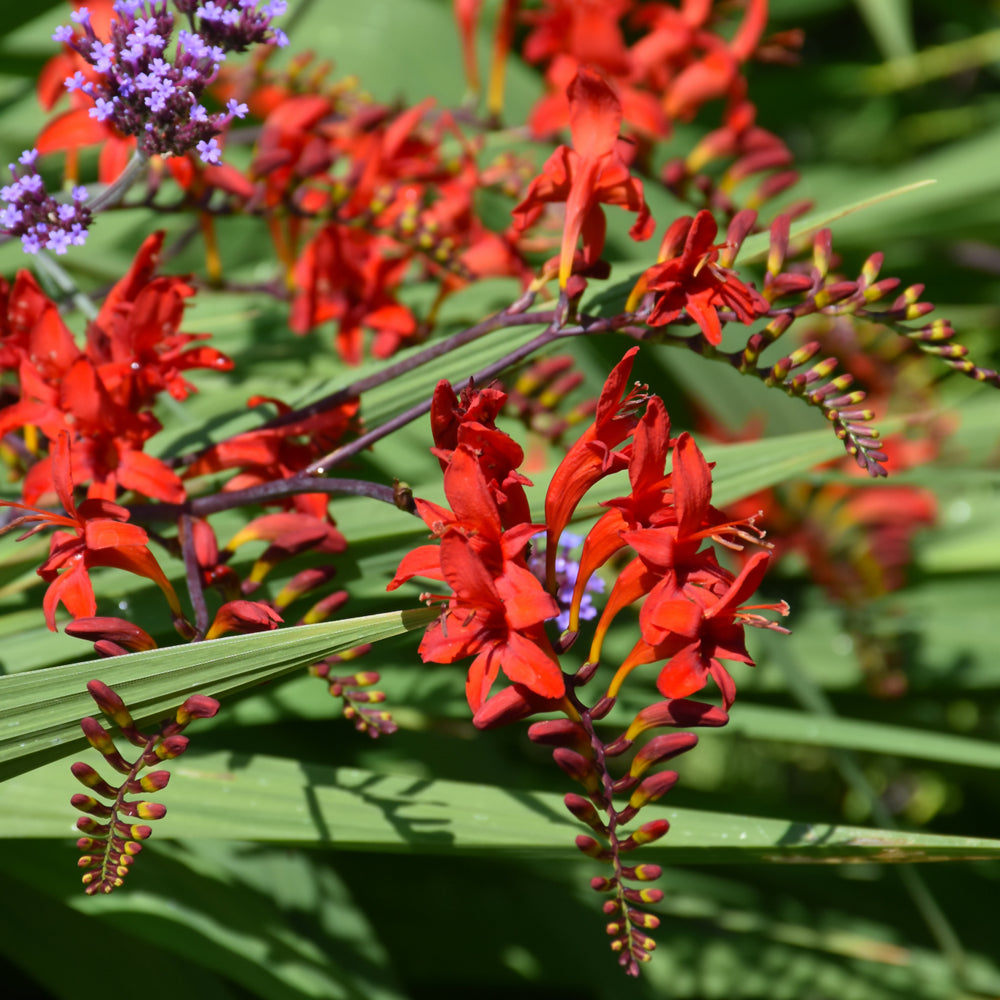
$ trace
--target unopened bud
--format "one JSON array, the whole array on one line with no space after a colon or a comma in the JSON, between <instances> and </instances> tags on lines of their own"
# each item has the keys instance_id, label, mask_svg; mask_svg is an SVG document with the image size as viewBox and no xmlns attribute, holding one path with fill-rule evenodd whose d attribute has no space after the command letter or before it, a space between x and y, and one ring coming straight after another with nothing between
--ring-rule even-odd
<instances>
[{"instance_id":1,"label":"unopened bud","mask_svg":"<svg viewBox=\"0 0 1000 1000\"><path fill-rule=\"evenodd\" d=\"M582 749L588 747L590 743L590 739L585 729L579 724L569 719L562 718L542 721L532 724L528 730L529 739L541 745L571 747Z\"/></svg>"},{"instance_id":2,"label":"unopened bud","mask_svg":"<svg viewBox=\"0 0 1000 1000\"><path fill-rule=\"evenodd\" d=\"M656 841L661 838L668 832L670 825L668 821L664 819L650 821L641 826L623 842L621 842L620 849L625 851L634 849Z\"/></svg>"},{"instance_id":3,"label":"unopened bud","mask_svg":"<svg viewBox=\"0 0 1000 1000\"><path fill-rule=\"evenodd\" d=\"M676 772L664 771L652 775L644 779L639 786L632 794L628 804L635 809L640 809L649 803L657 800L673 788L679 777Z\"/></svg>"},{"instance_id":4,"label":"unopened bud","mask_svg":"<svg viewBox=\"0 0 1000 1000\"><path fill-rule=\"evenodd\" d=\"M177 725L183 727L189 724L192 719L199 718L211 718L216 715L220 707L220 703L215 699L208 696L198 695L192 695L177 710L175 718Z\"/></svg>"},{"instance_id":5,"label":"unopened bud","mask_svg":"<svg viewBox=\"0 0 1000 1000\"><path fill-rule=\"evenodd\" d=\"M579 820L592 828L598 833L605 836L608 834L608 830L593 804L585 798L574 793L569 793L564 798L564 803L569 811Z\"/></svg>"},{"instance_id":6,"label":"unopened bud","mask_svg":"<svg viewBox=\"0 0 1000 1000\"><path fill-rule=\"evenodd\" d=\"M665 760L670 759L694 747L698 741L697 734L684 732L657 736L650 740L636 755L629 770L629 774L633 777L639 777L650 767Z\"/></svg>"},{"instance_id":7,"label":"unopened bud","mask_svg":"<svg viewBox=\"0 0 1000 1000\"><path fill-rule=\"evenodd\" d=\"M582 834L575 837L575 842L578 848L585 854L595 859L605 861L612 860L612 852L606 848L593 838Z\"/></svg>"},{"instance_id":8,"label":"unopened bud","mask_svg":"<svg viewBox=\"0 0 1000 1000\"><path fill-rule=\"evenodd\" d=\"M676 698L658 702L643 709L637 714L625 734L626 739L633 739L646 730L665 726L674 727L720 727L726 725L729 720L728 714L717 706L684 698Z\"/></svg>"}]
</instances>

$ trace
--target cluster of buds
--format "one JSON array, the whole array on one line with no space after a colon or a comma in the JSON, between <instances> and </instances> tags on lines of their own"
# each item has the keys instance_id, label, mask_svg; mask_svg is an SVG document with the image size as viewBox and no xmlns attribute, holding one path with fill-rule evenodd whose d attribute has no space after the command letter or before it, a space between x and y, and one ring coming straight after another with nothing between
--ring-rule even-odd
<instances>
[{"instance_id":1,"label":"cluster of buds","mask_svg":"<svg viewBox=\"0 0 1000 1000\"><path fill-rule=\"evenodd\" d=\"M658 765L695 745L698 737L688 732L637 740L656 727L723 726L736 689L723 660L753 664L744 642L745 625L786 631L759 611L788 612L786 603L747 606L770 561L766 550L747 556L737 574L720 564L712 542L741 553L747 544L763 544L754 517L733 522L711 506L711 474L707 463L688 433L673 438L663 401L640 387L627 388L635 347L610 374L597 405L595 419L558 465L546 494L544 523L530 523L520 447L494 423L507 397L497 389L467 390L458 399L447 382L438 385L430 414L436 455L442 464L449 509L417 498L415 508L438 540L404 556L389 590L416 576L443 581L453 592L422 596L441 605L441 614L424 635L419 652L425 661L448 663L472 657L466 688L475 726L485 729L527 718L539 712L559 712L563 718L536 723L529 732L535 741L555 747L554 759L588 794L567 796L566 807L602 838L581 836L577 844L585 854L612 865L614 875L595 879L594 888L613 897L605 905L612 945L630 974L650 957L655 918L635 906L659 900L659 890L630 888L628 881L649 881L659 873L656 866L623 867L620 855L664 836L669 824L657 818L626 832L643 806L660 798L676 782L676 773L658 771ZM565 530L586 493L608 474L628 471L630 493L613 501L584 539L579 563L567 559ZM630 675L652 664L661 700L641 710L624 732L607 739L597 732ZM603 661L605 637L622 611L639 604L638 637L628 655L609 675ZM595 573L611 559L631 552L597 613ZM586 619L597 619L586 661L575 670L566 663ZM721 708L688 700L711 680L719 687ZM585 700L585 687L603 676L597 698ZM532 538L545 533L544 555L530 552ZM510 684L493 693L502 671ZM625 774L616 775L617 757L626 760ZM614 798L628 795L623 807Z\"/></svg>"},{"instance_id":2,"label":"cluster of buds","mask_svg":"<svg viewBox=\"0 0 1000 1000\"><path fill-rule=\"evenodd\" d=\"M153 830L147 825L134 820L160 820L166 813L166 806L146 800L132 800L129 796L163 790L171 777L167 770L142 771L184 754L189 741L181 732L195 718L213 718L220 706L215 699L200 695L190 696L180 707L173 718L151 733L141 733L119 695L99 680L91 680L86 687L102 713L115 724L129 743L142 752L133 760L127 760L118 750L110 733L95 718L85 717L80 724L89 744L100 753L111 768L125 778L119 785L112 785L94 768L83 762L73 763L71 773L94 795L78 793L71 797L72 806L86 815L76 822L83 835L76 844L83 853L77 863L85 871L82 879L87 895L106 894L121 886L142 846Z\"/></svg>"}]
</instances>

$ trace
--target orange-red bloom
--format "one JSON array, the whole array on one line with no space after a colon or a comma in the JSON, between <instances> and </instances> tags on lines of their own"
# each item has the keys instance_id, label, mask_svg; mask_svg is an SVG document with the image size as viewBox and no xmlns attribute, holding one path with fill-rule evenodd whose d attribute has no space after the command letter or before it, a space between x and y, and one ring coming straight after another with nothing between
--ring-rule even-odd
<instances>
[{"instance_id":1,"label":"orange-red bloom","mask_svg":"<svg viewBox=\"0 0 1000 1000\"><path fill-rule=\"evenodd\" d=\"M735 684L720 660L736 661L754 665L745 645L744 624L787 631L742 604L755 592L763 577L770 559L769 552L757 552L747 562L740 573L720 595L705 587L690 586L660 593L663 599L656 601L652 592L643 608L648 624L619 671L627 672L637 665L668 658L658 675L657 688L668 698L682 698L701 690L711 675L722 695L724 709L728 710L735 697ZM757 606L787 614L787 604L781 603Z\"/></svg>"},{"instance_id":2,"label":"orange-red bloom","mask_svg":"<svg viewBox=\"0 0 1000 1000\"><path fill-rule=\"evenodd\" d=\"M296 292L289 321L292 331L303 333L329 320L337 321L336 343L341 356L348 364L359 364L362 359L363 327L375 332L373 355L382 358L389 357L417 333L417 322L412 312L395 298L394 292L410 265L410 260L391 239L359 228L330 224L321 230L305 247L295 267Z\"/></svg>"},{"instance_id":3,"label":"orange-red bloom","mask_svg":"<svg viewBox=\"0 0 1000 1000\"><path fill-rule=\"evenodd\" d=\"M710 343L721 343L722 330L718 310L730 310L741 323L749 324L769 310L770 305L752 285L745 284L733 271L718 264L720 247L712 243L719 229L711 213L702 210L693 218L684 216L673 223L664 238L660 263L648 270L643 279L645 289L657 293L653 310L646 321L651 326L665 325L675 321L684 312L694 319Z\"/></svg>"},{"instance_id":4,"label":"orange-red bloom","mask_svg":"<svg viewBox=\"0 0 1000 1000\"><path fill-rule=\"evenodd\" d=\"M194 289L180 276L154 276L164 235L158 231L144 241L126 275L110 290L95 320L88 327L85 347L81 351L54 305L26 273L19 274L7 303L7 315L0 348L0 366L16 370L20 399L0 410L0 436L18 428L35 427L50 441L69 431L73 442L73 480L88 483L88 496L114 500L121 488L168 502L181 502L185 494L180 478L166 463L144 452L145 442L162 427L151 410L162 390L181 400L193 390L183 373L198 367L226 371L233 365L226 356L207 346L191 346L207 335L179 333L186 304ZM23 500L31 505L54 488L51 458L42 458L28 470L23 489Z\"/></svg>"},{"instance_id":5,"label":"orange-red bloom","mask_svg":"<svg viewBox=\"0 0 1000 1000\"><path fill-rule=\"evenodd\" d=\"M232 436L211 447L190 463L184 475L188 479L227 469L241 469L222 486L223 492L231 492L289 478L335 448L355 425L359 405L356 399L279 426L266 426ZM281 501L283 505L322 520L326 518L330 497L324 493L302 493ZM276 398L254 396L247 401L250 407L271 403L281 417L292 412L291 407Z\"/></svg>"},{"instance_id":6,"label":"orange-red bloom","mask_svg":"<svg viewBox=\"0 0 1000 1000\"><path fill-rule=\"evenodd\" d=\"M595 70L584 67L579 70L568 88L573 149L561 144L546 162L541 175L534 180L525 198L513 211L516 225L524 230L537 219L547 203L566 203L566 216L559 260L559 283L564 289L573 269L573 257L582 234L584 265L589 267L599 260L605 244L606 223L601 204L618 205L638 214L629 234L636 240L646 240L652 235L654 223L645 202L641 182L632 176L618 146L623 107L612 89Z\"/></svg>"},{"instance_id":7,"label":"orange-red bloom","mask_svg":"<svg viewBox=\"0 0 1000 1000\"><path fill-rule=\"evenodd\" d=\"M61 433L53 445L52 472L56 492L66 512L62 515L14 502L0 501L0 505L28 512L13 520L4 530L24 524L35 524L21 538L29 537L45 527L59 526L71 530L55 532L48 557L37 572L49 585L42 603L48 627L55 632L55 610L61 602L74 618L94 616L96 603L89 575L90 569L97 566L116 567L152 580L161 588L175 616L182 617L182 611L173 588L147 546L148 536L142 528L127 523L130 513L124 508L105 499L89 499L77 506L74 500L69 434Z\"/></svg>"},{"instance_id":8,"label":"orange-red bloom","mask_svg":"<svg viewBox=\"0 0 1000 1000\"><path fill-rule=\"evenodd\" d=\"M424 661L449 663L474 655L465 689L473 712L480 710L501 669L507 678L543 698L559 698L564 692L564 677L543 628L543 622L558 615L558 605L527 567L523 553L530 538L544 529L541 525L523 524L503 531L499 509L475 453L462 445L454 451L444 476L445 492L452 510L418 499L418 513L440 539L440 545L422 546L405 556L387 589L394 589L415 575L444 581L453 589L440 618L426 631L419 650Z\"/></svg>"},{"instance_id":9,"label":"orange-red bloom","mask_svg":"<svg viewBox=\"0 0 1000 1000\"><path fill-rule=\"evenodd\" d=\"M608 376L599 399L594 423L576 441L555 471L546 494L545 513L547 532L547 577L552 581L558 540L584 494L603 477L627 467L629 460L627 450L614 450L632 434L638 420L636 410L645 400L645 394L637 387L625 392L634 356L639 351L636 347L629 350Z\"/></svg>"},{"instance_id":10,"label":"orange-red bloom","mask_svg":"<svg viewBox=\"0 0 1000 1000\"><path fill-rule=\"evenodd\" d=\"M626 392L635 351L633 347L609 375L597 405L595 420L558 466L545 497L545 525L511 520L500 485L515 475L520 449L494 426L493 417L505 397L494 390L466 390L460 402L446 383L439 385L432 410L432 426L450 508L417 499L417 509L440 543L422 546L404 556L389 590L416 576L447 582L453 594L423 596L448 602L440 618L426 633L419 649L424 661L449 662L474 656L466 689L477 727L490 727L548 710L575 711L563 700L565 683L556 652L567 649L579 627L584 593L594 572L622 548L631 548L635 556L619 573L601 614L583 672L598 668L608 628L622 610L640 601L638 642L612 678L606 696L615 699L626 676L638 666L662 660L658 687L669 699L685 698L714 677L727 709L736 692L722 659L752 663L744 643L743 626L779 627L743 603L760 583L770 554L753 554L737 576L719 563L712 542L738 549L761 538L753 518L732 522L711 504L711 468L688 433L672 438L664 403L641 386ZM578 568L562 553L564 531L585 493L605 475L627 469L632 490L614 501L586 539ZM547 639L544 625L560 614L560 602L569 609L569 628L554 648ZM528 542L545 530L545 555L527 556ZM501 669L512 683L494 696L489 693ZM787 614L783 602L761 607Z\"/></svg>"}]
</instances>

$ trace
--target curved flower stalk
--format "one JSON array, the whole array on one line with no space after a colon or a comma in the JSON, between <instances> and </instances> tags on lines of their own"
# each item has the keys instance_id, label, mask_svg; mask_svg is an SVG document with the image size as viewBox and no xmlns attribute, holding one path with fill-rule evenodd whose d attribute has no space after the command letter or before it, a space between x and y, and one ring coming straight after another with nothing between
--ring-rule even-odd
<instances>
[{"instance_id":1,"label":"curved flower stalk","mask_svg":"<svg viewBox=\"0 0 1000 1000\"><path fill-rule=\"evenodd\" d=\"M162 819L166 812L166 806L131 796L162 790L168 785L170 773L162 769L142 773L147 769L180 756L188 748L188 738L180 733L196 718L211 718L218 712L219 704L214 698L198 695L190 696L178 709L173 719L165 722L154 732L146 734L138 729L122 699L110 688L98 680L91 680L86 687L102 713L115 724L128 742L141 752L132 761L125 758L116 747L112 736L98 720L89 716L81 720L81 727L89 743L102 755L109 766L125 778L117 785L108 782L92 766L78 761L70 767L74 777L95 795L77 793L72 796L71 804L86 815L76 822L83 835L76 844L83 853L77 864L85 870L82 879L87 895L106 894L121 886L144 842L152 833L150 826L133 821Z\"/></svg>"},{"instance_id":2,"label":"curved flower stalk","mask_svg":"<svg viewBox=\"0 0 1000 1000\"><path fill-rule=\"evenodd\" d=\"M682 343L706 357L728 361L733 367L820 409L859 466L875 478L887 475L879 432L870 426L875 410L862 405L868 396L849 373L835 374L839 359L821 356L821 343L811 340L770 365L759 365L761 355L798 321L810 316L849 317L857 321L878 323L913 342L924 353L940 358L947 366L974 380L1000 386L999 372L976 365L963 345L952 343L955 332L948 320L922 321L935 306L921 300L923 285L910 286L883 307L882 301L900 285L897 278L878 278L884 255L871 254L855 280L847 280L834 270L830 230L821 230L813 237L810 262L789 261L790 216L780 214L771 227L767 269L762 292L742 280L733 267L742 244L757 222L756 212L743 209L731 219L724 243L714 244L718 227L710 212L702 210L693 217L681 217L669 227L660 248L659 262L644 273L634 287L625 308L644 318L652 341ZM734 322L766 325L748 336L741 350L721 350L723 326ZM696 324L701 332L687 338L669 332L670 326Z\"/></svg>"},{"instance_id":3,"label":"curved flower stalk","mask_svg":"<svg viewBox=\"0 0 1000 1000\"><path fill-rule=\"evenodd\" d=\"M639 908L663 898L661 890L631 884L650 882L661 874L658 865L626 865L623 856L666 835L668 824L660 818L638 823L641 808L665 795L678 778L661 765L696 745L698 737L688 731L648 736L654 729L725 725L737 690L723 660L753 665L743 637L747 625L786 631L760 612L788 613L787 604L748 604L766 569L770 554L758 550L734 573L719 563L714 545L741 552L747 544L764 544L755 517L733 522L711 505L711 471L689 434L673 437L663 402L643 386L628 386L635 348L631 349L606 381L592 424L569 450L553 476L545 498L545 524L532 524L522 504L521 448L494 424L505 395L495 389L467 390L459 401L444 382L438 387L431 419L450 509L417 498L417 509L437 540L404 556L389 590L416 576L443 581L452 593L422 595L441 606L441 617L428 629L418 650L425 661L448 663L472 658L466 690L475 726L484 729L555 711L561 717L536 723L528 731L534 741L554 747L553 760L586 791L566 796L567 809L594 832L576 839L582 852L611 866L611 875L594 878L593 888L610 896L604 906L613 947L629 975L650 958L657 918ZM580 562L570 570L562 547L566 528L589 489L607 475L628 471L629 494L614 500L584 540ZM623 731L607 736L604 721L625 686L644 674L664 697L641 710ZM632 554L606 596L584 664L572 663L570 653L603 588L592 586L594 574L614 556ZM630 654L619 664L606 663L603 644L612 626L639 631ZM722 707L689 700L711 680L719 689ZM545 533L545 558L530 553L532 539ZM565 613L569 625L557 636L553 625ZM621 625L626 609L637 606L640 614Z\"/></svg>"}]
</instances>

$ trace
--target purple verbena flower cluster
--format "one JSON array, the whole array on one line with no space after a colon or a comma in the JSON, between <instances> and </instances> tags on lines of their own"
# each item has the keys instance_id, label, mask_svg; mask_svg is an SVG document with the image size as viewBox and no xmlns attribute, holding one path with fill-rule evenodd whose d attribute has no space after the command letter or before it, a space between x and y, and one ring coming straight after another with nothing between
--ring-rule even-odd
<instances>
[{"instance_id":1,"label":"purple verbena flower cluster","mask_svg":"<svg viewBox=\"0 0 1000 1000\"><path fill-rule=\"evenodd\" d=\"M110 42L98 39L90 21L89 11L84 6L70 16L81 31L68 24L57 29L52 38L70 46L94 68L91 73L78 72L66 80L67 90L83 92L95 102L90 116L113 125L120 133L137 136L139 150L146 155L179 155L195 149L206 164L220 163L221 151L216 137L234 119L246 115L247 106L231 99L223 112L210 114L199 99L215 79L228 51L242 51L252 44L288 44L285 34L271 25L271 18L285 11L284 1L271 2L258 12L256 0L225 0L201 4L178 2L176 7L199 32L179 29L174 40L175 17L165 0L118 0L113 8L117 16L111 23Z\"/></svg>"},{"instance_id":2,"label":"purple verbena flower cluster","mask_svg":"<svg viewBox=\"0 0 1000 1000\"><path fill-rule=\"evenodd\" d=\"M583 542L583 538L565 530L560 537L555 564L557 591L555 596L561 610L555 621L557 626L561 631L568 628L570 619L570 607L580 566L579 562L570 558L571 552ZM593 574L586 584L580 607L580 620L591 620L597 616L597 609L593 603L591 593L602 594L605 589L605 582L599 577ZM538 579L544 582L546 571L546 560L544 551L535 550L528 559L528 566Z\"/></svg>"},{"instance_id":3,"label":"purple verbena flower cluster","mask_svg":"<svg viewBox=\"0 0 1000 1000\"><path fill-rule=\"evenodd\" d=\"M256 44L272 44L282 48L288 44L287 36L271 23L274 17L284 14L287 9L286 0L272 0L257 11L258 0L207 0L175 0L175 5L179 11L187 15L196 31L208 44L220 46L227 51L241 52Z\"/></svg>"},{"instance_id":4,"label":"purple verbena flower cluster","mask_svg":"<svg viewBox=\"0 0 1000 1000\"><path fill-rule=\"evenodd\" d=\"M70 245L82 245L85 241L92 218L90 210L84 205L87 195L87 189L79 186L72 191L72 202L61 202L47 192L35 165L37 150L32 149L21 154L18 161L21 166L20 175L16 164L9 164L14 181L0 190L0 196L7 204L0 213L0 231L20 237L25 252L35 253L44 248L63 255Z\"/></svg>"}]
</instances>

